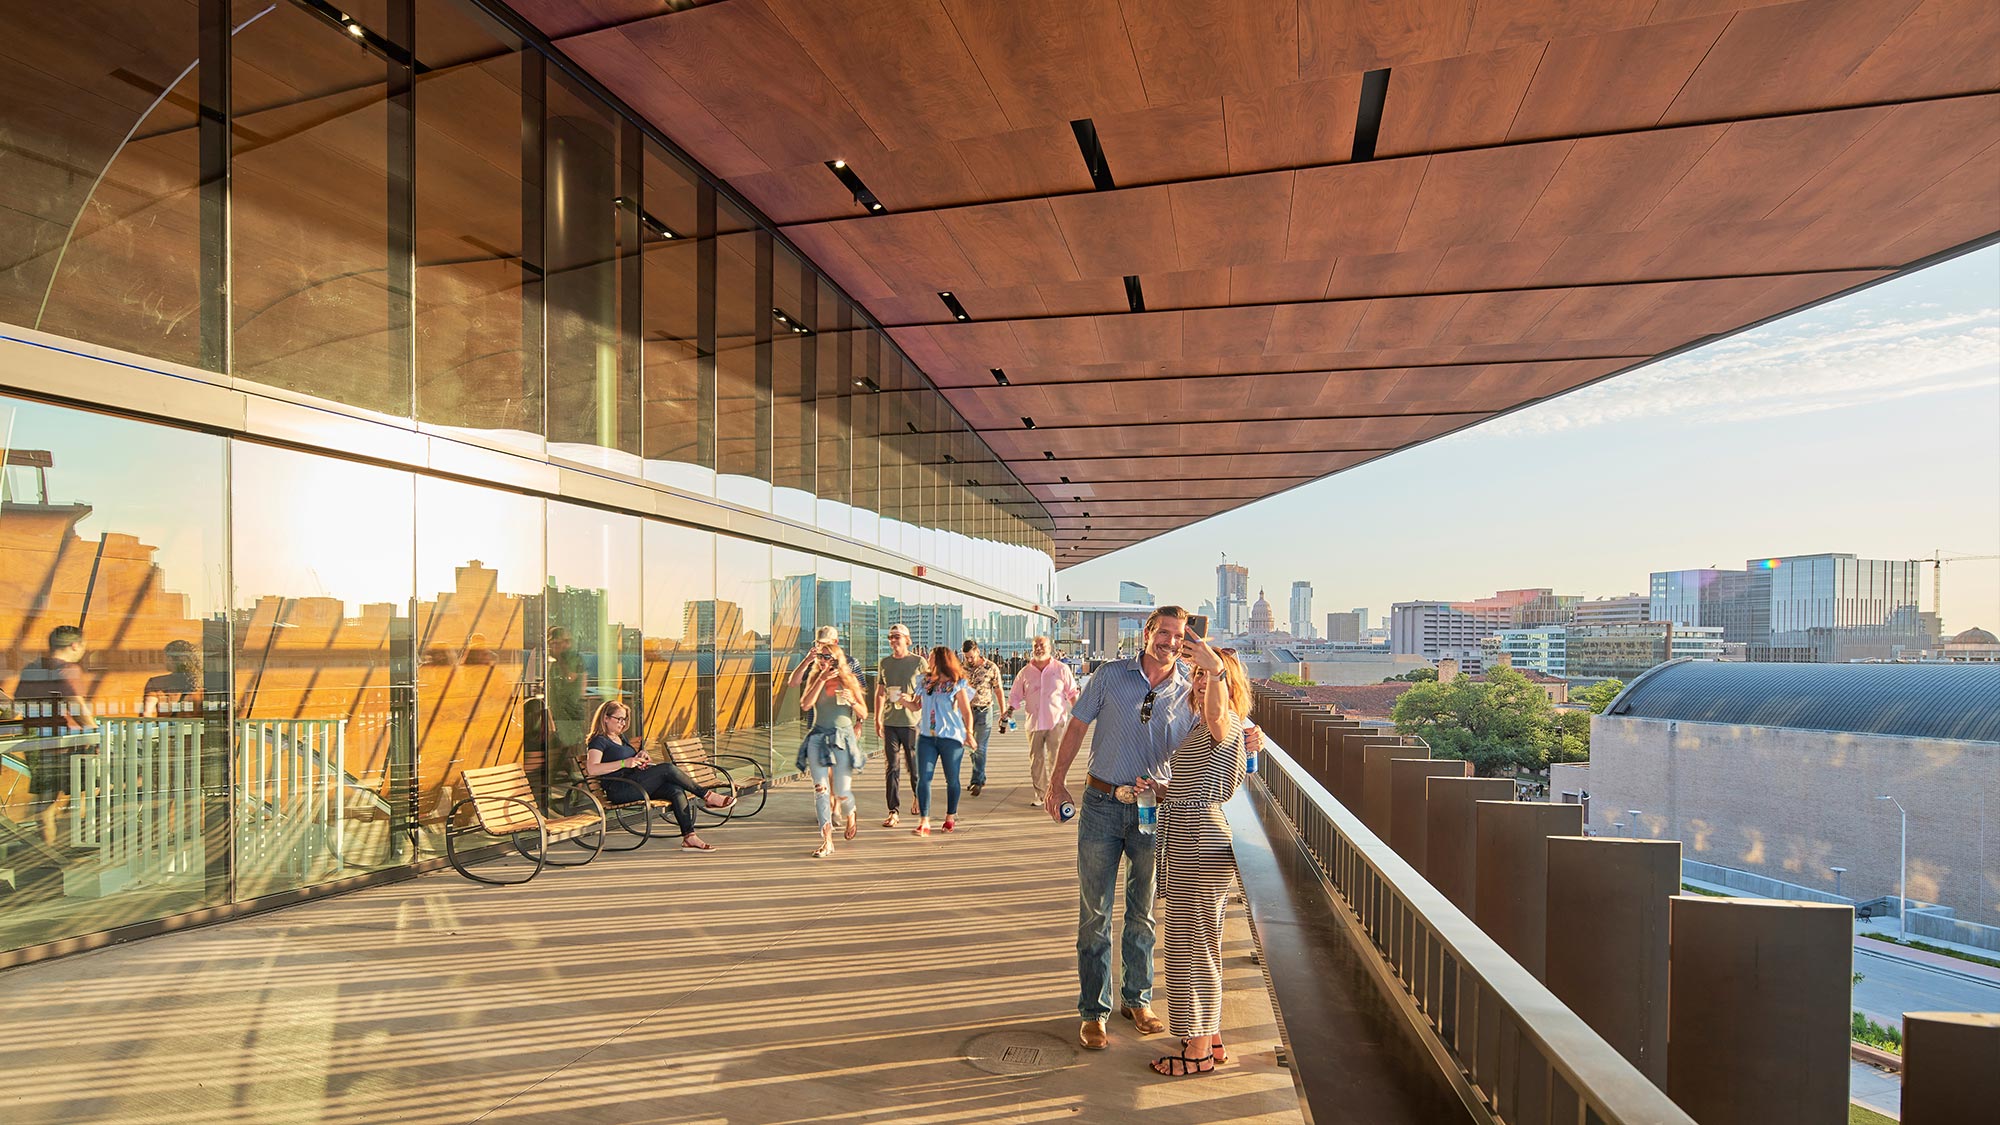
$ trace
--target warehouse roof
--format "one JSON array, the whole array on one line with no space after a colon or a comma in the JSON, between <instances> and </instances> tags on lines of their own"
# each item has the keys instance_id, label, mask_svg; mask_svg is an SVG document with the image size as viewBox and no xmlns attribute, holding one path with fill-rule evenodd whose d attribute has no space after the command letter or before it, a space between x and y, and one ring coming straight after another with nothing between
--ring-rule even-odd
<instances>
[{"instance_id":1,"label":"warehouse roof","mask_svg":"<svg viewBox=\"0 0 2000 1125\"><path fill-rule=\"evenodd\" d=\"M1963 664L1761 664L1683 660L1655 667L1630 683L1605 712L1620 717L1763 726L1919 738L2000 741L2000 667Z\"/></svg>"}]
</instances>

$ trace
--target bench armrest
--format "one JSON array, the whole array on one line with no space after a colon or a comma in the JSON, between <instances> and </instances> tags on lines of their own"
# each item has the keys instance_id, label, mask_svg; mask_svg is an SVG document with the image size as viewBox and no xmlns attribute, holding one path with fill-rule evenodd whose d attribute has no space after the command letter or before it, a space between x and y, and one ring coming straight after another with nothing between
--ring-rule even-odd
<instances>
[{"instance_id":1,"label":"bench armrest","mask_svg":"<svg viewBox=\"0 0 2000 1125\"><path fill-rule=\"evenodd\" d=\"M716 768L720 771L724 768L719 764L725 761L738 761L746 764L754 770L755 776L761 780L768 780L765 764L753 758L744 755L724 754L712 755L712 761L717 762ZM734 767L730 767L730 772L737 772Z\"/></svg>"},{"instance_id":2,"label":"bench armrest","mask_svg":"<svg viewBox=\"0 0 2000 1125\"><path fill-rule=\"evenodd\" d=\"M554 799L558 792L579 793L589 799L599 819L604 820L608 815L605 804L598 794L585 785L578 785L563 783L549 785L549 796Z\"/></svg>"}]
</instances>

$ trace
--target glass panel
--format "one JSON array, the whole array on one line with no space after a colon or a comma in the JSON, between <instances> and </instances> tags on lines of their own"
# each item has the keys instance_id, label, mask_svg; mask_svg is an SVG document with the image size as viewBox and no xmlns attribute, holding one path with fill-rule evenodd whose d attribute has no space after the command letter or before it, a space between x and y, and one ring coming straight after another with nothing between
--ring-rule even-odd
<instances>
[{"instance_id":1,"label":"glass panel","mask_svg":"<svg viewBox=\"0 0 2000 1125\"><path fill-rule=\"evenodd\" d=\"M201 363L197 38L196 8L185 0L90 0L84 3L10 5L0 60L0 251L0 320L192 365ZM106 25L142 26L146 33L126 40L105 35Z\"/></svg>"},{"instance_id":2,"label":"glass panel","mask_svg":"<svg viewBox=\"0 0 2000 1125\"><path fill-rule=\"evenodd\" d=\"M810 333L819 322L818 284L796 255L782 246L773 250L772 362L773 412L773 513L809 525L815 521L814 478L816 463L813 448L817 345Z\"/></svg>"},{"instance_id":3,"label":"glass panel","mask_svg":"<svg viewBox=\"0 0 2000 1125\"><path fill-rule=\"evenodd\" d=\"M799 710L800 691L788 685L789 674L805 657L813 643L818 621L817 561L813 555L782 548L772 548L774 600L771 666L773 701L773 772L791 772L796 750L807 729Z\"/></svg>"},{"instance_id":4,"label":"glass panel","mask_svg":"<svg viewBox=\"0 0 2000 1125\"><path fill-rule=\"evenodd\" d=\"M233 552L236 716L235 800L237 896L243 900L403 862L408 858L402 819L410 801L414 718L412 633L414 482L411 474L236 441L232 447L231 523L245 548Z\"/></svg>"},{"instance_id":5,"label":"glass panel","mask_svg":"<svg viewBox=\"0 0 2000 1125\"><path fill-rule=\"evenodd\" d=\"M644 528L644 647L643 732L649 740L713 734L715 727L715 533L648 520Z\"/></svg>"},{"instance_id":6,"label":"glass panel","mask_svg":"<svg viewBox=\"0 0 2000 1125\"><path fill-rule=\"evenodd\" d=\"M547 595L547 695L557 750L548 766L551 780L570 780L577 776L575 757L586 741L592 715L601 704L616 699L641 708L641 519L560 502L548 504ZM643 710L630 723L630 730L646 730Z\"/></svg>"},{"instance_id":7,"label":"glass panel","mask_svg":"<svg viewBox=\"0 0 2000 1125\"><path fill-rule=\"evenodd\" d=\"M716 347L718 496L758 511L769 511L771 470L772 316L772 242L768 233L754 229L748 217L726 201L717 201Z\"/></svg>"},{"instance_id":8,"label":"glass panel","mask_svg":"<svg viewBox=\"0 0 2000 1125\"><path fill-rule=\"evenodd\" d=\"M769 761L769 691L772 610L771 549L764 544L718 536L716 555L717 597L714 613L717 657L716 719L718 747L722 752L749 756L759 761Z\"/></svg>"},{"instance_id":9,"label":"glass panel","mask_svg":"<svg viewBox=\"0 0 2000 1125\"><path fill-rule=\"evenodd\" d=\"M419 476L416 483L416 557L418 600L415 613L419 718L415 801L422 855L442 854L442 836L464 769L521 762L533 778L544 777L551 724L542 686L543 650L544 503L541 499Z\"/></svg>"},{"instance_id":10,"label":"glass panel","mask_svg":"<svg viewBox=\"0 0 2000 1125\"><path fill-rule=\"evenodd\" d=\"M713 223L713 191L700 187L690 170L648 140L645 151L642 233L644 240L642 334L644 361L644 473L648 479L710 496L714 491L715 449L715 394L713 352L702 344L703 286L709 288L706 300L713 302L714 239L700 237Z\"/></svg>"},{"instance_id":11,"label":"glass panel","mask_svg":"<svg viewBox=\"0 0 2000 1125\"><path fill-rule=\"evenodd\" d=\"M881 336L873 331L856 331L852 336L851 353L854 375L855 400L852 405L854 436L850 501L853 539L865 543L879 543L881 500L881 404L879 360Z\"/></svg>"},{"instance_id":12,"label":"glass panel","mask_svg":"<svg viewBox=\"0 0 2000 1125\"><path fill-rule=\"evenodd\" d=\"M232 38L231 303L235 374L379 412L409 416L412 390L406 356L395 356L391 344L387 157L390 144L386 62L304 6L256 0L233 0L233 21L252 21ZM379 35L389 29L362 14L363 25Z\"/></svg>"},{"instance_id":13,"label":"glass panel","mask_svg":"<svg viewBox=\"0 0 2000 1125\"><path fill-rule=\"evenodd\" d=\"M845 536L852 529L849 509L853 447L852 416L856 396L851 338L855 335L852 309L823 278L816 282L819 291L820 327L815 343L815 437L817 520L819 528Z\"/></svg>"},{"instance_id":14,"label":"glass panel","mask_svg":"<svg viewBox=\"0 0 2000 1125\"><path fill-rule=\"evenodd\" d=\"M544 124L545 182L546 323L548 355L548 437L553 451L562 456L638 474L640 412L638 270L640 167L636 128L616 117L601 101L552 72L547 87L547 117Z\"/></svg>"},{"instance_id":15,"label":"glass panel","mask_svg":"<svg viewBox=\"0 0 2000 1125\"><path fill-rule=\"evenodd\" d=\"M522 175L524 111L539 115L541 59L467 6L451 0L435 0L418 5L418 38L428 70L416 78L415 252L416 396L419 421L477 431L527 453L541 452L543 385L540 316L524 316L524 300L539 300L540 190Z\"/></svg>"},{"instance_id":16,"label":"glass panel","mask_svg":"<svg viewBox=\"0 0 2000 1125\"><path fill-rule=\"evenodd\" d=\"M848 621L841 625L843 642L850 656L860 663L864 685L872 692L875 670L880 657L886 653L885 625L881 624L878 600L880 573L870 568L854 566L847 595L849 604L845 611ZM871 750L879 748L879 740L874 735L871 721L860 724L863 745ZM836 565L822 559L823 590L828 565Z\"/></svg>"},{"instance_id":17,"label":"glass panel","mask_svg":"<svg viewBox=\"0 0 2000 1125\"><path fill-rule=\"evenodd\" d=\"M226 612L225 445L219 438L0 397L0 636L0 761L0 821L13 891L0 900L0 950L161 918L225 900L227 893L228 618Z\"/></svg>"}]
</instances>

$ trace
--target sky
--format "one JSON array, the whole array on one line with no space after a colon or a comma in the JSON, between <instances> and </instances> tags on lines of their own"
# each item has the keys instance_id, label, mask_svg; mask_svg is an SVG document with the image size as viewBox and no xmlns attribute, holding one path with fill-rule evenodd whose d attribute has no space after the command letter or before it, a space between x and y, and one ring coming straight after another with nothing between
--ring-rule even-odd
<instances>
[{"instance_id":1,"label":"sky","mask_svg":"<svg viewBox=\"0 0 2000 1125\"><path fill-rule=\"evenodd\" d=\"M1750 558L1835 552L1882 559L2000 554L2000 247L1990 247L1613 379L1062 571L1059 594L1079 600L1115 600L1120 579L1145 583L1160 601L1196 606L1213 597L1220 555L1249 568L1252 597L1265 590L1282 629L1294 580L1313 583L1315 624L1323 631L1326 613L1366 607L1373 626L1395 601L1475 598L1503 589L1542 587L1594 597L1645 591L1652 570L1741 566ZM2000 560L1946 563L1943 613L1949 633L1975 625L2000 633ZM1930 567L1924 567L1923 609L1930 610Z\"/></svg>"}]
</instances>

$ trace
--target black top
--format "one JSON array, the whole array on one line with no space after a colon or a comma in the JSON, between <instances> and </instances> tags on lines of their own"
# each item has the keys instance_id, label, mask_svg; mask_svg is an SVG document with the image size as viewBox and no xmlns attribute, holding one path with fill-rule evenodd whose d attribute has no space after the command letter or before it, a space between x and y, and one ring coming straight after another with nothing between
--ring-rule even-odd
<instances>
[{"instance_id":1,"label":"black top","mask_svg":"<svg viewBox=\"0 0 2000 1125\"><path fill-rule=\"evenodd\" d=\"M638 751L628 744L604 734L597 734L589 740L588 747L600 752L601 760L607 762L620 761L637 756Z\"/></svg>"}]
</instances>

